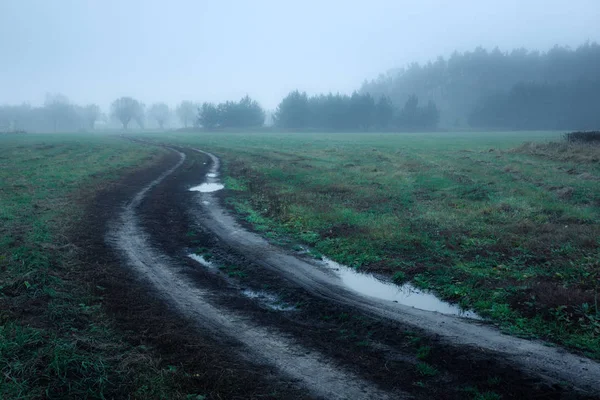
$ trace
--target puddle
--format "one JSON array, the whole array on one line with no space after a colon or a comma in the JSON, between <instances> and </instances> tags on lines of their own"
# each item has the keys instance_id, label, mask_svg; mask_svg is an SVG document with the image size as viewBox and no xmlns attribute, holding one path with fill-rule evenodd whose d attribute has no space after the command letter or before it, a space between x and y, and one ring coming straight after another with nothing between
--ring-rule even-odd
<instances>
[{"instance_id":1,"label":"puddle","mask_svg":"<svg viewBox=\"0 0 600 400\"><path fill-rule=\"evenodd\" d=\"M205 182L199 185L190 188L189 191L195 191L205 193L209 193L224 189L224 185L220 183L218 179L217 180L218 175L219 161L213 155L209 155L213 161L212 165L209 171L206 176ZM207 165L206 161L204 164ZM209 203L203 202L205 204Z\"/></svg>"},{"instance_id":2,"label":"puddle","mask_svg":"<svg viewBox=\"0 0 600 400\"><path fill-rule=\"evenodd\" d=\"M241 293L246 297L255 300L267 308L278 311L294 311L297 309L293 306L289 305L281 300L278 296L262 291L255 291L248 289L244 289ZM218 269L217 265L207 260L201 255L191 253L187 256L205 267L212 269Z\"/></svg>"},{"instance_id":3,"label":"puddle","mask_svg":"<svg viewBox=\"0 0 600 400\"><path fill-rule=\"evenodd\" d=\"M444 314L456 315L462 317L476 319L482 319L477 314L472 311L464 310L457 306L443 301L438 298L434 295L416 288L409 283L399 286L392 283L383 282L372 275L358 272L350 268L325 257L323 257L324 263L337 274L348 288L365 295L385 300L393 301L401 304L419 309L438 312Z\"/></svg>"},{"instance_id":4,"label":"puddle","mask_svg":"<svg viewBox=\"0 0 600 400\"><path fill-rule=\"evenodd\" d=\"M224 188L224 185L217 183L203 183L203 184L196 186L193 187L188 190L192 191L196 191L205 193L214 192L220 190Z\"/></svg>"},{"instance_id":5,"label":"puddle","mask_svg":"<svg viewBox=\"0 0 600 400\"><path fill-rule=\"evenodd\" d=\"M251 299L255 299L262 304L271 309L279 311L294 311L296 308L287 304L283 302L275 295L260 291L255 291L248 289L244 289L242 292L243 295Z\"/></svg>"},{"instance_id":6,"label":"puddle","mask_svg":"<svg viewBox=\"0 0 600 400\"><path fill-rule=\"evenodd\" d=\"M210 205L210 202L205 200L201 202L203 203L202 204L206 205Z\"/></svg>"},{"instance_id":7,"label":"puddle","mask_svg":"<svg viewBox=\"0 0 600 400\"><path fill-rule=\"evenodd\" d=\"M188 257L194 260L204 266L210 268L215 268L216 266L214 264L207 260L202 256L197 254L191 253L192 254L188 254Z\"/></svg>"}]
</instances>

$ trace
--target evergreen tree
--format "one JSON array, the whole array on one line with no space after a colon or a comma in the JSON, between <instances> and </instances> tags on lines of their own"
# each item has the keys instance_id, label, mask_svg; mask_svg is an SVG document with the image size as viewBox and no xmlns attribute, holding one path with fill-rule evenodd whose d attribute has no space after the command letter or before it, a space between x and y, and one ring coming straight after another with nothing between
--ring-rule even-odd
<instances>
[{"instance_id":1,"label":"evergreen tree","mask_svg":"<svg viewBox=\"0 0 600 400\"><path fill-rule=\"evenodd\" d=\"M308 127L310 116L310 109L307 94L304 92L300 93L297 89L287 95L280 103L274 115L274 122L277 127L289 129L304 129Z\"/></svg>"}]
</instances>

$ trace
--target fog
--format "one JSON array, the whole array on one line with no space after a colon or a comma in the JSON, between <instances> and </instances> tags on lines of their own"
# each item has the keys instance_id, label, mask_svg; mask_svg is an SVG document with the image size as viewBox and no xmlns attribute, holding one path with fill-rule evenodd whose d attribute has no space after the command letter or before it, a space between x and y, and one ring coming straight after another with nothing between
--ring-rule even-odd
<instances>
[{"instance_id":1,"label":"fog","mask_svg":"<svg viewBox=\"0 0 600 400\"><path fill-rule=\"evenodd\" d=\"M309 93L334 92L350 93L360 88L364 80L376 78L380 73L415 62L423 62L481 46L509 51L521 47L546 51L555 45L576 47L587 40L600 40L600 1L584 0L410 1L389 0L341 1L308 0L292 2L277 0L234 1L152 0L5 0L0 3L0 104L29 102L34 105L43 104L47 93L61 93L77 104L97 103L106 111L114 98L131 95L148 105L161 100L172 107L182 100L219 102L249 95L267 109L274 109L285 95L295 88Z\"/></svg>"}]
</instances>

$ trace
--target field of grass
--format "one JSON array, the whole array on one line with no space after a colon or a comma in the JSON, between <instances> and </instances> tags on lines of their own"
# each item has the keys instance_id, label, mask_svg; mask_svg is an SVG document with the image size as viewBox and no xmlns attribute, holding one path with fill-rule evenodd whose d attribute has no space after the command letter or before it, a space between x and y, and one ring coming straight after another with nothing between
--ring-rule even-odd
<instances>
[{"instance_id":1,"label":"field of grass","mask_svg":"<svg viewBox=\"0 0 600 400\"><path fill-rule=\"evenodd\" d=\"M140 146L115 137L99 135L27 135L0 135L0 399L61 398L112 398L126 392L137 398L157 397L172 391L168 374L156 367L155 361L144 346L133 346L125 342L101 307L101 299L94 295L94 283L82 279L86 268L78 260L77 254L80 250L71 243L68 236L83 216L85 203L97 192L134 166L146 165L163 152L157 148Z\"/></svg>"},{"instance_id":2,"label":"field of grass","mask_svg":"<svg viewBox=\"0 0 600 400\"><path fill-rule=\"evenodd\" d=\"M343 134L189 133L139 134L145 138L177 144L193 144L222 156L228 203L258 230L274 241L287 245L298 243L310 245L316 255L320 253L357 268L384 274L400 283L409 280L419 287L431 289L446 299L476 310L512 334L548 339L600 359L600 320L598 292L600 288L600 149L559 144L561 134L545 132L514 133ZM87 202L98 192L135 167L145 166L160 156L162 150L104 135L29 135L0 135L0 375L0 398L80 398L108 398L128 392L134 398L175 397L176 386L170 366L164 366L151 350L141 345L132 345L103 309L94 282L85 279L85 269L69 236L83 219Z\"/></svg>"},{"instance_id":3,"label":"field of grass","mask_svg":"<svg viewBox=\"0 0 600 400\"><path fill-rule=\"evenodd\" d=\"M540 337L578 350L592 357L600 358L600 314L598 297L600 274L600 148L548 143L562 141L559 132L513 132L507 133L334 134L200 133L145 135L156 140L198 145L222 157L229 203L267 237L282 241L290 237L338 261L360 269L386 274L399 282L409 280L419 287L433 290L443 298L473 309L511 333L528 337Z\"/></svg>"}]
</instances>

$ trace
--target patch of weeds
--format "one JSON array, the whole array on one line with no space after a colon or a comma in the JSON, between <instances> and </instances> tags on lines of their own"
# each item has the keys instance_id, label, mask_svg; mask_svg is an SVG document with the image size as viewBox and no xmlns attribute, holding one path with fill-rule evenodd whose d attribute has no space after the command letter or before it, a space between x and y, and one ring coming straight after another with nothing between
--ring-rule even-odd
<instances>
[{"instance_id":1,"label":"patch of weeds","mask_svg":"<svg viewBox=\"0 0 600 400\"><path fill-rule=\"evenodd\" d=\"M108 390L110 373L106 366L105 354L94 354L93 351L82 349L74 339L62 338L55 334L48 335L48 331L25 327L14 324L10 324L0 327L0 365L3 365L5 384L0 386L0 398L19 398L22 390L29 387L28 394L33 397L42 396L44 392L51 397L56 397L65 392L82 394L94 391L100 399ZM42 383L44 380L48 384L43 388L33 388L37 382ZM103 339L99 337L93 337L82 338L82 343L96 339ZM39 376L29 378L32 369L39 371ZM89 335L89 331L81 333ZM40 381L41 376L47 378ZM46 361L40 366L42 360Z\"/></svg>"},{"instance_id":2,"label":"patch of weeds","mask_svg":"<svg viewBox=\"0 0 600 400\"><path fill-rule=\"evenodd\" d=\"M500 385L503 381L501 377L495 376L491 377L490 377L487 382L489 386L496 386Z\"/></svg>"},{"instance_id":3,"label":"patch of weeds","mask_svg":"<svg viewBox=\"0 0 600 400\"><path fill-rule=\"evenodd\" d=\"M339 335L337 339L339 340L346 341L356 341L358 338L358 336L354 330L348 329L340 329L338 333Z\"/></svg>"},{"instance_id":4,"label":"patch of weeds","mask_svg":"<svg viewBox=\"0 0 600 400\"><path fill-rule=\"evenodd\" d=\"M186 236L191 244L196 245L202 242L201 241L200 236L198 232L192 230L188 230L186 233Z\"/></svg>"},{"instance_id":5,"label":"patch of weeds","mask_svg":"<svg viewBox=\"0 0 600 400\"><path fill-rule=\"evenodd\" d=\"M207 248L203 247L199 247L193 252L196 254L203 257L207 262L209 262L214 259L214 254Z\"/></svg>"},{"instance_id":6,"label":"patch of weeds","mask_svg":"<svg viewBox=\"0 0 600 400\"><path fill-rule=\"evenodd\" d=\"M304 252L306 249L302 246L298 244L293 244L291 248L293 251L300 252Z\"/></svg>"},{"instance_id":7,"label":"patch of weeds","mask_svg":"<svg viewBox=\"0 0 600 400\"><path fill-rule=\"evenodd\" d=\"M432 286L430 280L426 276L419 274L415 276L414 275L412 282L417 288L428 290L432 288Z\"/></svg>"},{"instance_id":8,"label":"patch of weeds","mask_svg":"<svg viewBox=\"0 0 600 400\"><path fill-rule=\"evenodd\" d=\"M223 181L226 188L235 191L247 191L248 189L247 184L244 180L240 178L235 178L230 176L226 176Z\"/></svg>"},{"instance_id":9,"label":"patch of weeds","mask_svg":"<svg viewBox=\"0 0 600 400\"><path fill-rule=\"evenodd\" d=\"M338 313L337 319L340 321L346 321L350 319L350 315L347 313L343 312L339 314Z\"/></svg>"},{"instance_id":10,"label":"patch of weeds","mask_svg":"<svg viewBox=\"0 0 600 400\"><path fill-rule=\"evenodd\" d=\"M496 393L491 391L487 391L480 394L475 397L475 400L500 400L502 399L502 395Z\"/></svg>"},{"instance_id":11,"label":"patch of weeds","mask_svg":"<svg viewBox=\"0 0 600 400\"><path fill-rule=\"evenodd\" d=\"M229 277L234 278L238 278L242 279L247 277L247 273L241 270L239 266L231 265L223 265L218 267L219 269L220 270L227 274Z\"/></svg>"},{"instance_id":12,"label":"patch of weeds","mask_svg":"<svg viewBox=\"0 0 600 400\"><path fill-rule=\"evenodd\" d=\"M425 377L433 377L439 374L439 371L434 367L429 364L422 362L421 362L417 364L416 369L418 374Z\"/></svg>"},{"instance_id":13,"label":"patch of weeds","mask_svg":"<svg viewBox=\"0 0 600 400\"><path fill-rule=\"evenodd\" d=\"M316 250L311 248L312 249L308 249L308 254L312 257L319 260L323 258L323 254Z\"/></svg>"},{"instance_id":14,"label":"patch of weeds","mask_svg":"<svg viewBox=\"0 0 600 400\"><path fill-rule=\"evenodd\" d=\"M422 346L418 348L417 351L416 357L420 360L424 360L428 359L431 353L431 347L429 346Z\"/></svg>"},{"instance_id":15,"label":"patch of weeds","mask_svg":"<svg viewBox=\"0 0 600 400\"><path fill-rule=\"evenodd\" d=\"M267 232L273 229L272 223L266 218L261 215L258 211L254 210L251 206L247 201L229 198L229 203L233 205L234 209L239 213L243 215L245 220L252 225L253 229L260 232Z\"/></svg>"},{"instance_id":16,"label":"patch of weeds","mask_svg":"<svg viewBox=\"0 0 600 400\"><path fill-rule=\"evenodd\" d=\"M405 283L407 280L406 274L405 273L401 271L396 271L392 277L392 281L393 279L394 283L399 284L399 285Z\"/></svg>"},{"instance_id":17,"label":"patch of weeds","mask_svg":"<svg viewBox=\"0 0 600 400\"><path fill-rule=\"evenodd\" d=\"M468 395L470 399L475 400L501 400L502 396L494 392L490 391L481 392L478 388L470 386L463 389L463 391Z\"/></svg>"},{"instance_id":18,"label":"patch of weeds","mask_svg":"<svg viewBox=\"0 0 600 400\"><path fill-rule=\"evenodd\" d=\"M330 256L330 257L338 262L354 268L358 268L364 265L367 265L381 261L382 259L371 246L367 246L363 243L356 243L346 238L328 238L318 242L315 247L319 251Z\"/></svg>"},{"instance_id":19,"label":"patch of weeds","mask_svg":"<svg viewBox=\"0 0 600 400\"><path fill-rule=\"evenodd\" d=\"M279 246L283 247L290 242L288 239L281 236L278 232L272 231L268 231L263 235L267 238L273 243Z\"/></svg>"},{"instance_id":20,"label":"patch of weeds","mask_svg":"<svg viewBox=\"0 0 600 400\"><path fill-rule=\"evenodd\" d=\"M406 336L410 344L414 346L418 346L421 343L423 339L419 336L415 334L409 333L407 333Z\"/></svg>"},{"instance_id":21,"label":"patch of weeds","mask_svg":"<svg viewBox=\"0 0 600 400\"><path fill-rule=\"evenodd\" d=\"M567 242L558 247L550 249L553 255L554 256L558 256L567 257L574 254L574 253L578 251L570 242Z\"/></svg>"},{"instance_id":22,"label":"patch of weeds","mask_svg":"<svg viewBox=\"0 0 600 400\"><path fill-rule=\"evenodd\" d=\"M308 231L306 232L302 232L298 234L298 237L304 242L310 245L315 245L321 238L319 234L315 232Z\"/></svg>"}]
</instances>

